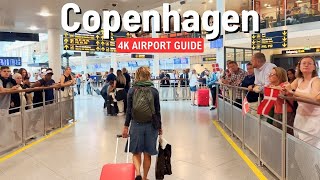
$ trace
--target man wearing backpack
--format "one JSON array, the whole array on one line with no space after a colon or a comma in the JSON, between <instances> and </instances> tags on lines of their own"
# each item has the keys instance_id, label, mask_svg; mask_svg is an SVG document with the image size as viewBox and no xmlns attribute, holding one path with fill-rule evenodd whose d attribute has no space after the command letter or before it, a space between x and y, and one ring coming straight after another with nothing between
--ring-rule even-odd
<instances>
[{"instance_id":1,"label":"man wearing backpack","mask_svg":"<svg viewBox=\"0 0 320 180\"><path fill-rule=\"evenodd\" d=\"M129 133L130 135L130 145L129 150L133 155L133 162L135 166L136 170L136 180L143 180L147 179L147 178L151 163L151 155L157 155L157 139L159 134L162 134L160 107L159 93L157 89L153 87L153 82L149 79L151 79L151 74L148 67L141 67L136 71L135 82L130 90L129 89L128 96L126 119L123 131L123 137L127 138ZM143 164L143 170L144 174L142 179L141 172L141 164ZM141 159L142 153L144 158L142 163ZM130 132L129 131L129 125L130 127Z\"/></svg>"}]
</instances>

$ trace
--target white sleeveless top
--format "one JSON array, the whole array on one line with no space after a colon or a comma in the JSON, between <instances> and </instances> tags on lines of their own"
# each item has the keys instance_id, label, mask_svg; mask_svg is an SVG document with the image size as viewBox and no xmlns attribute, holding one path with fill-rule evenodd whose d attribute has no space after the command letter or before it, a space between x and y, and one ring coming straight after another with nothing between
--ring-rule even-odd
<instances>
[{"instance_id":1,"label":"white sleeveless top","mask_svg":"<svg viewBox=\"0 0 320 180\"><path fill-rule=\"evenodd\" d=\"M298 102L299 105L297 109L297 113L304 116L319 116L320 114L320 106L318 106L306 103L300 102ZM307 87L308 88L302 89L299 87L303 80L301 77L298 81L298 86L296 90L296 92L307 94L310 94L312 90L312 84L315 79L318 79L318 77L313 77L315 78L312 78ZM320 122L320 117L319 120Z\"/></svg>"}]
</instances>

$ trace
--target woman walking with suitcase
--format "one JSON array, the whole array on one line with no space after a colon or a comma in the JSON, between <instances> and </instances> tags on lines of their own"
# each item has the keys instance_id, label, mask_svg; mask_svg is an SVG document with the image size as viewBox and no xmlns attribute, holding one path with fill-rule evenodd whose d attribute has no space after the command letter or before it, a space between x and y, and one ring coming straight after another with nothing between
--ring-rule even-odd
<instances>
[{"instance_id":1,"label":"woman walking with suitcase","mask_svg":"<svg viewBox=\"0 0 320 180\"><path fill-rule=\"evenodd\" d=\"M127 106L126 119L123 131L123 137L126 138L130 133L130 145L129 150L133 155L133 162L135 166L136 172L136 180L147 180L147 178L151 163L151 156L158 153L156 148L158 135L162 134L159 93L157 89L153 87L153 83L151 80L151 75L150 71L148 67L140 67L136 72L135 78L135 82L131 88L128 93L128 102ZM143 163L143 179L142 177L140 168ZM144 158L142 163L142 153ZM129 125L131 124L130 129L129 133Z\"/></svg>"}]
</instances>

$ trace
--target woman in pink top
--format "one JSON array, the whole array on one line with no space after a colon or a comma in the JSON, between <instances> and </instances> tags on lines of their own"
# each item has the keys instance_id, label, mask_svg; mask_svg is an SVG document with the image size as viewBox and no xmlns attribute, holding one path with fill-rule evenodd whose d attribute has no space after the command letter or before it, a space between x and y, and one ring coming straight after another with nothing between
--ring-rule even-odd
<instances>
[{"instance_id":1,"label":"woman in pink top","mask_svg":"<svg viewBox=\"0 0 320 180\"><path fill-rule=\"evenodd\" d=\"M289 93L294 95L294 96L312 100L316 99L320 91L320 80L318 76L317 70L317 66L314 58L308 56L301 59L298 64L297 74L297 78L291 85L287 85L285 89ZM320 113L320 106L313 105L306 103L298 102L298 106L294 123L294 127L314 136L295 131L295 136L304 141L320 149L320 118L319 119ZM319 137L319 139L314 137L312 136Z\"/></svg>"}]
</instances>

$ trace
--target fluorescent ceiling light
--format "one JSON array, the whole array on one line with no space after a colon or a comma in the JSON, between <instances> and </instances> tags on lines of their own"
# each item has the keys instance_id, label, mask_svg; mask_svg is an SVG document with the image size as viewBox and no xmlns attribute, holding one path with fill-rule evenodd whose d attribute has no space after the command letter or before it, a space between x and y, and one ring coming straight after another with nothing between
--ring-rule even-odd
<instances>
[{"instance_id":1,"label":"fluorescent ceiling light","mask_svg":"<svg viewBox=\"0 0 320 180\"><path fill-rule=\"evenodd\" d=\"M301 0L297 0L296 3L302 3L304 1Z\"/></svg>"},{"instance_id":2,"label":"fluorescent ceiling light","mask_svg":"<svg viewBox=\"0 0 320 180\"><path fill-rule=\"evenodd\" d=\"M212 3L213 3L213 0L210 0L207 2Z\"/></svg>"},{"instance_id":3,"label":"fluorescent ceiling light","mask_svg":"<svg viewBox=\"0 0 320 180\"><path fill-rule=\"evenodd\" d=\"M35 26L31 26L27 29L34 31L39 30L39 28Z\"/></svg>"},{"instance_id":4,"label":"fluorescent ceiling light","mask_svg":"<svg viewBox=\"0 0 320 180\"><path fill-rule=\"evenodd\" d=\"M266 8L271 8L273 7L269 4Z\"/></svg>"}]
</instances>

